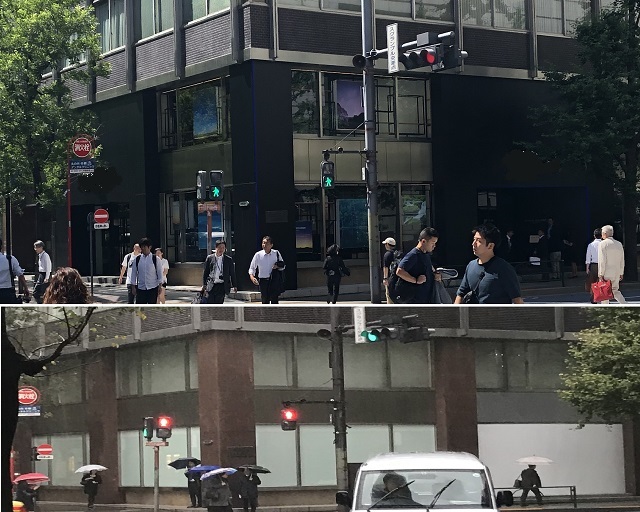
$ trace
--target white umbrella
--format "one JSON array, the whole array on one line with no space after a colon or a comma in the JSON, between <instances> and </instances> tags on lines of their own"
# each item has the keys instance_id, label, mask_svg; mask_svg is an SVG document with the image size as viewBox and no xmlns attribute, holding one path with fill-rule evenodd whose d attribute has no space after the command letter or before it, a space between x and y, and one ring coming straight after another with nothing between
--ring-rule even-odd
<instances>
[{"instance_id":1,"label":"white umbrella","mask_svg":"<svg viewBox=\"0 0 640 512\"><path fill-rule=\"evenodd\" d=\"M234 468L219 468L205 473L201 476L201 480L203 480L213 476L225 473L228 474L232 474L237 472L238 471Z\"/></svg>"},{"instance_id":2,"label":"white umbrella","mask_svg":"<svg viewBox=\"0 0 640 512\"><path fill-rule=\"evenodd\" d=\"M103 471L109 469L104 466L96 464L90 464L81 467L76 470L75 473L89 473L89 472L94 470L99 471Z\"/></svg>"},{"instance_id":3,"label":"white umbrella","mask_svg":"<svg viewBox=\"0 0 640 512\"><path fill-rule=\"evenodd\" d=\"M520 464L535 465L547 465L553 463L554 461L548 458L535 456L524 457L519 459L518 458L516 462Z\"/></svg>"}]
</instances>

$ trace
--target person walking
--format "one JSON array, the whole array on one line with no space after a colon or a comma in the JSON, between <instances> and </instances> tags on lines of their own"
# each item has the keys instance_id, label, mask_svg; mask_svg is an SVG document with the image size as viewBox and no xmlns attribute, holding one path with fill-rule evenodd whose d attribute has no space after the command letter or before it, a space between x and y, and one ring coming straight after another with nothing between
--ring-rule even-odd
<instances>
[{"instance_id":1,"label":"person walking","mask_svg":"<svg viewBox=\"0 0 640 512\"><path fill-rule=\"evenodd\" d=\"M521 505L526 507L526 499L530 491L536 496L537 505L542 505L542 495L539 489L541 486L541 481L536 469L536 465L528 465L528 468L521 472L522 491L521 498Z\"/></svg>"},{"instance_id":2,"label":"person walking","mask_svg":"<svg viewBox=\"0 0 640 512\"><path fill-rule=\"evenodd\" d=\"M588 244L585 257L586 276L585 285L586 290L590 295L590 301L592 304L596 304L591 287L592 283L598 282L598 247L602 239L602 228L596 228L593 233L594 240Z\"/></svg>"},{"instance_id":3,"label":"person walking","mask_svg":"<svg viewBox=\"0 0 640 512\"><path fill-rule=\"evenodd\" d=\"M54 272L49 280L49 284L44 294L42 301L43 304L88 304L92 302L90 298L88 289L82 278L76 269L69 267L61 267Z\"/></svg>"},{"instance_id":4,"label":"person walking","mask_svg":"<svg viewBox=\"0 0 640 512\"><path fill-rule=\"evenodd\" d=\"M165 304L166 300L166 296L167 276L169 269L169 264L168 260L163 258L163 252L162 248L156 248L154 252L157 258L160 262L162 267L162 283L158 289L158 295L157 304Z\"/></svg>"},{"instance_id":5,"label":"person walking","mask_svg":"<svg viewBox=\"0 0 640 512\"><path fill-rule=\"evenodd\" d=\"M385 290L386 300L387 304L394 304L389 292L390 270L391 265L394 261L396 248L396 243L395 239L391 237L388 237L382 242L386 250L386 251L383 257L383 283Z\"/></svg>"},{"instance_id":6,"label":"person walking","mask_svg":"<svg viewBox=\"0 0 640 512\"><path fill-rule=\"evenodd\" d=\"M499 229L492 224L486 223L472 229L473 236L472 249L477 258L471 261L467 266L454 303L459 304L465 303L465 299L472 291L475 298L470 303L501 304L510 303L523 304L519 282L513 266L501 258L495 255L495 250L501 239Z\"/></svg>"},{"instance_id":7,"label":"person walking","mask_svg":"<svg viewBox=\"0 0 640 512\"><path fill-rule=\"evenodd\" d=\"M135 258L132 281L135 285L136 304L157 304L158 290L163 281L163 275L162 264L155 254L151 254L151 241L147 238L142 238L139 243L142 253Z\"/></svg>"},{"instance_id":8,"label":"person walking","mask_svg":"<svg viewBox=\"0 0 640 512\"><path fill-rule=\"evenodd\" d=\"M187 464L187 468L185 472L185 476L188 482L188 489L190 497L191 505L186 508L198 508L202 507L201 484L200 477L202 473L196 472L192 472L191 469L196 466L196 461L190 460Z\"/></svg>"},{"instance_id":9,"label":"person walking","mask_svg":"<svg viewBox=\"0 0 640 512\"><path fill-rule=\"evenodd\" d=\"M619 284L623 278L625 261L624 260L624 249L621 243L613 238L614 230L612 225L606 225L601 228L602 236L602 240L598 246L598 277L599 281L610 280L614 297L618 302L623 304L627 301L619 290ZM602 304L609 304L609 300L604 300Z\"/></svg>"},{"instance_id":10,"label":"person walking","mask_svg":"<svg viewBox=\"0 0 640 512\"><path fill-rule=\"evenodd\" d=\"M428 227L420 232L417 245L402 258L396 271L398 278L395 290L391 290L393 294L392 300L397 303L424 304L431 303L433 296L434 282L436 277L430 255L434 250L438 240L438 233L434 228Z\"/></svg>"},{"instance_id":11,"label":"person walking","mask_svg":"<svg viewBox=\"0 0 640 512\"><path fill-rule=\"evenodd\" d=\"M328 294L326 302L336 304L338 298L341 279L342 275L350 275L350 270L346 267L342 258L339 254L340 248L337 244L332 244L327 250L327 255L324 262L323 267L324 274L326 275Z\"/></svg>"},{"instance_id":12,"label":"person walking","mask_svg":"<svg viewBox=\"0 0 640 512\"><path fill-rule=\"evenodd\" d=\"M262 304L279 304L279 296L282 291L282 275L279 276L273 272L282 272L285 268L285 264L279 252L273 249L273 243L270 236L265 236L262 240L262 250L255 253L252 259L249 270L249 275L253 284L259 286Z\"/></svg>"},{"instance_id":13,"label":"person walking","mask_svg":"<svg viewBox=\"0 0 640 512\"><path fill-rule=\"evenodd\" d=\"M4 251L3 240L0 238L0 304L14 304L19 303L16 293L15 286L15 278L17 277L20 285L24 291L25 300L29 298L29 291L24 275L24 271L20 266L18 261L13 255L9 256Z\"/></svg>"},{"instance_id":14,"label":"person walking","mask_svg":"<svg viewBox=\"0 0 640 512\"><path fill-rule=\"evenodd\" d=\"M127 289L128 304L135 304L135 299L134 286L132 283L132 270L135 259L141 252L140 244L136 243L133 247L132 252L126 255L122 261L119 279L119 284L122 284L123 278L126 272L125 284L126 284Z\"/></svg>"},{"instance_id":15,"label":"person walking","mask_svg":"<svg viewBox=\"0 0 640 512\"><path fill-rule=\"evenodd\" d=\"M16 500L22 502L24 506L28 512L33 512L35 509L35 505L37 497L37 486L34 486L23 480L23 481L18 482L16 490Z\"/></svg>"},{"instance_id":16,"label":"person walking","mask_svg":"<svg viewBox=\"0 0 640 512\"><path fill-rule=\"evenodd\" d=\"M555 224L553 218L548 218L546 234L549 245L549 256L551 268L551 279L558 279L561 277L562 267L561 263L562 257L562 247L563 249L562 235L559 227Z\"/></svg>"},{"instance_id":17,"label":"person walking","mask_svg":"<svg viewBox=\"0 0 640 512\"><path fill-rule=\"evenodd\" d=\"M42 298L49 281L52 270L52 264L49 256L44 249L44 244L41 240L37 240L34 244L34 249L37 255L37 274L33 292L33 296L37 303L42 304Z\"/></svg>"},{"instance_id":18,"label":"person walking","mask_svg":"<svg viewBox=\"0 0 640 512\"><path fill-rule=\"evenodd\" d=\"M551 264L549 260L549 241L544 229L540 228L538 231L538 236L539 238L534 253L539 259L541 274L541 281L549 281L550 277L549 271L551 268Z\"/></svg>"},{"instance_id":19,"label":"person walking","mask_svg":"<svg viewBox=\"0 0 640 512\"><path fill-rule=\"evenodd\" d=\"M205 304L224 304L225 296L232 291L237 293L237 284L235 266L232 257L226 254L226 242L218 239L215 243L215 249L214 253L208 256L205 261L203 275L203 285L201 291L202 296L206 298Z\"/></svg>"},{"instance_id":20,"label":"person walking","mask_svg":"<svg viewBox=\"0 0 640 512\"><path fill-rule=\"evenodd\" d=\"M95 504L95 500L97 495L99 486L102 482L101 477L96 470L93 470L88 473L83 475L81 480L81 484L84 488L84 493L88 496L88 501L87 505L89 509L93 509Z\"/></svg>"},{"instance_id":21,"label":"person walking","mask_svg":"<svg viewBox=\"0 0 640 512\"><path fill-rule=\"evenodd\" d=\"M252 512L255 512L258 506L258 487L261 483L261 481L257 474L253 472L250 468L245 468L240 480L240 497L243 503L243 512L249 512L249 506Z\"/></svg>"},{"instance_id":22,"label":"person walking","mask_svg":"<svg viewBox=\"0 0 640 512\"><path fill-rule=\"evenodd\" d=\"M227 474L223 473L219 475L214 475L201 481L202 495L202 505L207 508L208 512L232 512L231 502L232 496L227 480Z\"/></svg>"}]
</instances>

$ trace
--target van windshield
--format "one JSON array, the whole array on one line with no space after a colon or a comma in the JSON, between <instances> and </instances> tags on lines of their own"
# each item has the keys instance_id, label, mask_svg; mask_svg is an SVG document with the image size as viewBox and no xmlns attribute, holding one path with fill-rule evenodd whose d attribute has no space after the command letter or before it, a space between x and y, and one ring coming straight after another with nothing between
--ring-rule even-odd
<instances>
[{"instance_id":1,"label":"van windshield","mask_svg":"<svg viewBox=\"0 0 640 512\"><path fill-rule=\"evenodd\" d=\"M361 474L358 494L357 510L369 508L390 491L398 487L407 485L378 503L372 510L395 508L423 509L429 507L437 493L450 483L437 499L433 509L467 509L492 508L491 496L485 472L481 470L397 470L395 471L366 471Z\"/></svg>"}]
</instances>

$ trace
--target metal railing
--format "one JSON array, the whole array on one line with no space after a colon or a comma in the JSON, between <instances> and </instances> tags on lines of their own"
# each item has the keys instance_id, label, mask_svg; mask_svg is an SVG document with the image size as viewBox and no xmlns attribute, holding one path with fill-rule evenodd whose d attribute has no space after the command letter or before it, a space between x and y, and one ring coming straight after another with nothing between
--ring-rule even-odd
<instances>
[{"instance_id":1,"label":"metal railing","mask_svg":"<svg viewBox=\"0 0 640 512\"><path fill-rule=\"evenodd\" d=\"M564 486L545 486L537 488L539 489L569 489L569 501L573 504L573 508L577 508L577 500L576 485L566 485ZM493 490L498 491L507 490L512 492L514 495L514 499L516 496L516 492L524 490L522 488L508 487L497 487ZM557 496L561 497L562 495L554 495L554 497ZM542 493L545 498L549 498L543 494Z\"/></svg>"}]
</instances>

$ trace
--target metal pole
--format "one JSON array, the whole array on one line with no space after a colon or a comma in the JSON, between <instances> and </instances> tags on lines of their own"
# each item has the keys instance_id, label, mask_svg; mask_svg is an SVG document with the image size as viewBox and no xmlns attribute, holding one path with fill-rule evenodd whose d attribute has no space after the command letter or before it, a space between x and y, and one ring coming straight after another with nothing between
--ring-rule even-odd
<instances>
[{"instance_id":1,"label":"metal pole","mask_svg":"<svg viewBox=\"0 0 640 512\"><path fill-rule=\"evenodd\" d=\"M12 226L11 209L11 197L8 193L5 199L5 217L6 223L4 237L6 254L11 257L11 237L12 235L11 230Z\"/></svg>"},{"instance_id":2,"label":"metal pole","mask_svg":"<svg viewBox=\"0 0 640 512\"><path fill-rule=\"evenodd\" d=\"M365 148L366 156L366 171L368 218L369 250L370 284L371 303L376 304L381 303L380 256L380 250L377 191L378 185L377 170L375 104L374 59L366 59L366 65L363 71L364 99ZM367 56L374 47L373 34L375 19L373 5L373 0L361 0L362 18L362 33L363 55Z\"/></svg>"},{"instance_id":3,"label":"metal pole","mask_svg":"<svg viewBox=\"0 0 640 512\"><path fill-rule=\"evenodd\" d=\"M334 407L333 421L334 425L337 486L339 490L348 490L349 481L348 476L347 453L347 432L345 399L344 386L344 367L342 334L338 322L340 309L335 307L331 309L331 353L332 375Z\"/></svg>"},{"instance_id":4,"label":"metal pole","mask_svg":"<svg viewBox=\"0 0 640 512\"><path fill-rule=\"evenodd\" d=\"M67 218L68 222L67 233L67 252L68 250L67 265L68 267L72 267L72 239L71 216L71 184L70 159L68 160L67 179Z\"/></svg>"},{"instance_id":5,"label":"metal pole","mask_svg":"<svg viewBox=\"0 0 640 512\"><path fill-rule=\"evenodd\" d=\"M159 458L160 460L159 454L160 446L154 446L154 507L154 512L159 512Z\"/></svg>"},{"instance_id":6,"label":"metal pole","mask_svg":"<svg viewBox=\"0 0 640 512\"><path fill-rule=\"evenodd\" d=\"M212 231L212 214L211 212L208 208L206 212L207 216L207 256L211 253L212 243L211 239Z\"/></svg>"},{"instance_id":7,"label":"metal pole","mask_svg":"<svg viewBox=\"0 0 640 512\"><path fill-rule=\"evenodd\" d=\"M93 295L93 287L94 281L93 283L94 272L93 268L94 268L93 248L94 234L95 231L93 226L94 218L93 213L89 213L87 217L88 226L89 232L89 239L90 243L89 247L90 251L90 287L92 297Z\"/></svg>"}]
</instances>

